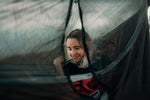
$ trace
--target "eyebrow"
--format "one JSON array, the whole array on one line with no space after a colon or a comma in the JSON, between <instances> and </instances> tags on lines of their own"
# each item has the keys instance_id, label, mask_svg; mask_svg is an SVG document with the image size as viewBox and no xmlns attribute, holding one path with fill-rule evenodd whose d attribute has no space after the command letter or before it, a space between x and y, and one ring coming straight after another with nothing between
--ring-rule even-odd
<instances>
[{"instance_id":1,"label":"eyebrow","mask_svg":"<svg viewBox=\"0 0 150 100\"><path fill-rule=\"evenodd\" d=\"M73 46L76 48L77 47L81 47L79 46ZM69 48L71 47L66 47Z\"/></svg>"}]
</instances>

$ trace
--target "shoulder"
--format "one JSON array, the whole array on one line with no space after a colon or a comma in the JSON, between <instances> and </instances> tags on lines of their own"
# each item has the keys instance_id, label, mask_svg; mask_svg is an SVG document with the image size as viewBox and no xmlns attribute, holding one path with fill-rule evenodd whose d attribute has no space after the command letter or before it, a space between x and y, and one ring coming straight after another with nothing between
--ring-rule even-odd
<instances>
[{"instance_id":1,"label":"shoulder","mask_svg":"<svg viewBox=\"0 0 150 100\"><path fill-rule=\"evenodd\" d=\"M71 67L76 65L74 64L72 59L69 59L71 60L67 60L65 63L65 66L63 67Z\"/></svg>"},{"instance_id":2,"label":"shoulder","mask_svg":"<svg viewBox=\"0 0 150 100\"><path fill-rule=\"evenodd\" d=\"M65 75L72 75L77 73L78 72L78 68L76 64L74 64L72 60L68 60L65 62L65 66L64 64L63 68Z\"/></svg>"}]
</instances>

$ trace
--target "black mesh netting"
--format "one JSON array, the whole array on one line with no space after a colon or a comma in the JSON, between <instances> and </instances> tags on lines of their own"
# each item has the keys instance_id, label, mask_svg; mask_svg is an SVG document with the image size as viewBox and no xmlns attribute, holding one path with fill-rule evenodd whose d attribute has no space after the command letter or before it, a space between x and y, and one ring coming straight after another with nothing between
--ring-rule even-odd
<instances>
[{"instance_id":1,"label":"black mesh netting","mask_svg":"<svg viewBox=\"0 0 150 100\"><path fill-rule=\"evenodd\" d=\"M149 100L150 88L150 65L149 61L150 57L149 26L148 28L147 10L148 4L147 0L1 0L0 3L0 96L1 100L10 100L14 99L25 100L88 100L88 97L80 95L73 90L71 85L69 84L66 76L58 76L57 71L53 63L54 59L60 56L64 56L69 58L66 52L66 44L64 38L68 32L74 29L79 28L84 31L88 32L93 41L95 49L108 57L104 59L103 67L101 67L93 74L88 73L88 75L95 75L110 91L113 100ZM83 79L85 78L87 74L83 75L78 75L71 76L72 81ZM112 63L107 64L108 58Z\"/></svg>"}]
</instances>

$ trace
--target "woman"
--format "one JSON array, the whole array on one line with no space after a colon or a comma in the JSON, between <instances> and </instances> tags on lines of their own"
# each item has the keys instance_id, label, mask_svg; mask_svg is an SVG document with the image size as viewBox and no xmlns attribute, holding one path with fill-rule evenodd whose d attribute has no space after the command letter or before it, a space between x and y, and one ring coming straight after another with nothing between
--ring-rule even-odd
<instances>
[{"instance_id":1,"label":"woman","mask_svg":"<svg viewBox=\"0 0 150 100\"><path fill-rule=\"evenodd\" d=\"M66 41L67 49L68 53L72 59L66 63L65 67L69 67L68 68L70 75L79 74L86 73L90 72L89 68L89 64L87 58L84 48L82 41L82 30L78 29L76 29L74 30L69 33L68 34L66 37ZM96 64L96 59L96 55L94 54L94 50L95 50L92 44L93 44L91 39L89 35L88 36L87 32L85 32L85 36L86 44L89 50L88 49L89 53L90 60L92 64L93 65L95 62ZM92 70L96 70L95 71L99 69L95 66L97 65L95 64L93 67L92 65Z\"/></svg>"},{"instance_id":2,"label":"woman","mask_svg":"<svg viewBox=\"0 0 150 100\"><path fill-rule=\"evenodd\" d=\"M102 68L101 61L100 57L97 57L96 54L92 41L90 37L87 32L85 32L85 36L86 44L88 49L90 61L91 62L91 66L89 68L89 62L88 64L87 56L85 52L82 40L82 30L78 29L75 29L67 34L66 38L66 42L68 54L72 59L67 61L64 63L56 63L59 62L64 62L64 58L62 57L57 58L54 62L55 65L57 70L59 70L60 74L59 72L60 75L64 75L65 74L67 76L71 75L87 73L93 71L97 71ZM82 81L73 82L73 84L80 94L90 96L96 100L99 100L101 97L101 100L103 100L105 97L105 100L108 100L108 95L107 93L95 78L88 78L90 79L80 80ZM63 67L63 71L61 70L62 68L62 64L64 64ZM64 70L64 74L63 73Z\"/></svg>"},{"instance_id":3,"label":"woman","mask_svg":"<svg viewBox=\"0 0 150 100\"><path fill-rule=\"evenodd\" d=\"M91 69L89 70L89 64L87 58L82 41L82 30L78 29L76 29L72 31L67 34L66 38L66 42L68 54L72 59L67 61L64 63L65 60L64 57L60 57L55 59L54 62L55 65L59 75L64 75L62 70L62 66L64 66L65 70L67 68L69 70L69 74L68 71L66 74L72 75L77 74L87 73L91 71L90 70L92 70L96 71L100 69L101 67L101 62L100 57L97 57L95 52L94 52L95 50L93 45L92 40L88 34L89 33L85 32L85 36L87 48L88 48L89 56L91 63L92 66ZM63 64L65 65L62 65Z\"/></svg>"}]
</instances>

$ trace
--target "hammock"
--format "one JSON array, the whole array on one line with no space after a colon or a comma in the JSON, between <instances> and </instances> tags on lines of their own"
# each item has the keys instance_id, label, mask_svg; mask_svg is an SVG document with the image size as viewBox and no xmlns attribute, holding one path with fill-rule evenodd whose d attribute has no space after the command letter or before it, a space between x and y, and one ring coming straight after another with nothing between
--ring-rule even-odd
<instances>
[{"instance_id":1,"label":"hammock","mask_svg":"<svg viewBox=\"0 0 150 100\"><path fill-rule=\"evenodd\" d=\"M149 28L147 14L147 8L150 3L146 0L1 0L0 3L0 75L0 99L5 100L15 99L28 100L91 100L91 98L79 94L74 91L74 87L72 83L93 77L97 79L108 88L113 100L149 100L150 88L150 61L149 63L150 54ZM112 62L99 70L99 71L82 74L67 76L57 76L57 70L52 62L58 57L63 56L69 59L66 49L65 37L68 32L77 28L82 29L84 35L84 31L88 32L93 41L96 50L101 52L106 55ZM87 56L88 54L87 46L85 43L84 45ZM88 55L88 61L90 62L90 58ZM107 60L105 60L106 64Z\"/></svg>"}]
</instances>

